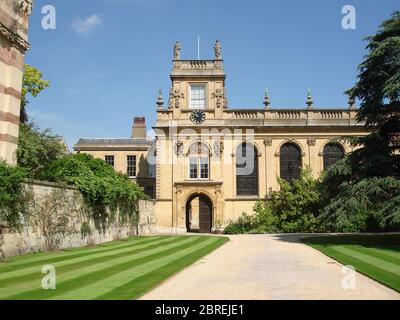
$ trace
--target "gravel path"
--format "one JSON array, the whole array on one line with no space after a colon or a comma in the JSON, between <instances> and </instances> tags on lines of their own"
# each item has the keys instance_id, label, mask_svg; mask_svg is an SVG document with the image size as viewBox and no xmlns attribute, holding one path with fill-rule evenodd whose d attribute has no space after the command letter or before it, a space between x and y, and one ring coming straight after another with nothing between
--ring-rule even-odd
<instances>
[{"instance_id":1,"label":"gravel path","mask_svg":"<svg viewBox=\"0 0 400 320\"><path fill-rule=\"evenodd\" d=\"M355 289L346 290L342 288L343 266L320 252L298 242L300 235L238 235L230 237L231 241L176 275L172 277L158 287L144 295L141 299L166 299L179 300L192 299L196 300L211 299L241 299L245 300L254 299L400 299L400 294L360 274L356 273L356 284Z\"/></svg>"}]
</instances>

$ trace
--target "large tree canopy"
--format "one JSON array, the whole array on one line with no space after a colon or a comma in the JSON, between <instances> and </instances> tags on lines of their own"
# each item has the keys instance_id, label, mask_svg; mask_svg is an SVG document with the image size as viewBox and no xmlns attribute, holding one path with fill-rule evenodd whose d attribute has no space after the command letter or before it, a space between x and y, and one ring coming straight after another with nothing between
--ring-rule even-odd
<instances>
[{"instance_id":1,"label":"large tree canopy","mask_svg":"<svg viewBox=\"0 0 400 320\"><path fill-rule=\"evenodd\" d=\"M358 121L365 123L366 128L372 132L368 136L349 139L352 144L359 147L347 157L338 162L327 170L322 183L325 202L322 218L328 220L337 231L394 230L400 229L400 126L400 12L396 11L389 20L383 22L375 35L365 38L368 42L367 48L368 52L359 68L358 82L347 93L360 100L360 108L357 115Z\"/></svg>"},{"instance_id":2,"label":"large tree canopy","mask_svg":"<svg viewBox=\"0 0 400 320\"><path fill-rule=\"evenodd\" d=\"M379 134L390 142L392 148L400 151L400 142L399 138L400 130L400 11L396 11L389 20L384 21L374 36L367 37L368 44L367 47L368 53L359 67L358 82L347 92L352 96L359 98L361 105L357 116L359 121L364 122L369 129L380 131Z\"/></svg>"}]
</instances>

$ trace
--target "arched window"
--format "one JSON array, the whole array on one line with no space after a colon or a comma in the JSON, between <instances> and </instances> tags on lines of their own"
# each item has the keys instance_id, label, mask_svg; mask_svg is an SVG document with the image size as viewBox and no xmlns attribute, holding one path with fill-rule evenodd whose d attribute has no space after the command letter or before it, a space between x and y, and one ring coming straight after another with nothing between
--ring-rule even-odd
<instances>
[{"instance_id":1,"label":"arched window","mask_svg":"<svg viewBox=\"0 0 400 320\"><path fill-rule=\"evenodd\" d=\"M289 182L299 177L302 164L301 158L301 154L300 150L298 146L292 143L285 143L280 150L280 177L284 179Z\"/></svg>"},{"instance_id":2,"label":"arched window","mask_svg":"<svg viewBox=\"0 0 400 320\"><path fill-rule=\"evenodd\" d=\"M236 183L237 195L258 195L258 154L257 150L254 145L247 143L243 143L237 147L236 154Z\"/></svg>"},{"instance_id":3,"label":"arched window","mask_svg":"<svg viewBox=\"0 0 400 320\"><path fill-rule=\"evenodd\" d=\"M209 179L209 150L206 144L200 142L196 142L191 145L189 149L189 179Z\"/></svg>"},{"instance_id":4,"label":"arched window","mask_svg":"<svg viewBox=\"0 0 400 320\"><path fill-rule=\"evenodd\" d=\"M342 147L337 143L329 143L327 144L326 144L323 150L323 162L324 170L328 169L328 167L344 157L344 152Z\"/></svg>"}]
</instances>

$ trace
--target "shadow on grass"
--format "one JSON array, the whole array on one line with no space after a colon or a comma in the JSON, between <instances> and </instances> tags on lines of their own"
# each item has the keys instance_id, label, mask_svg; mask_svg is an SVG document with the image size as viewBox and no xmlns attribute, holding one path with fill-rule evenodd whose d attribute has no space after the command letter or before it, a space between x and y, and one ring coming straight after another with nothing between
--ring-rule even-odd
<instances>
[{"instance_id":1,"label":"shadow on grass","mask_svg":"<svg viewBox=\"0 0 400 320\"><path fill-rule=\"evenodd\" d=\"M328 246L335 245L353 245L371 248L375 248L379 249L395 251L400 252L400 234L349 234L341 235L340 234L336 235L318 236L312 237L308 237L300 238L300 242L310 245Z\"/></svg>"},{"instance_id":2,"label":"shadow on grass","mask_svg":"<svg viewBox=\"0 0 400 320\"><path fill-rule=\"evenodd\" d=\"M396 234L323 234L301 233L295 233L293 234L277 234L273 235L276 240L292 243L303 243L311 246L316 245L326 247L334 245L353 245L392 251L400 252L400 233Z\"/></svg>"}]
</instances>

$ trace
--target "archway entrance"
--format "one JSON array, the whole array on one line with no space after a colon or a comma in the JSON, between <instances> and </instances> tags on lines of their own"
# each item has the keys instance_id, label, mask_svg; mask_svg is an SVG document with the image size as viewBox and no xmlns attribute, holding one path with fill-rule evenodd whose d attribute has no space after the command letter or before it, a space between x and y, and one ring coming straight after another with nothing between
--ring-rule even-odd
<instances>
[{"instance_id":1,"label":"archway entrance","mask_svg":"<svg viewBox=\"0 0 400 320\"><path fill-rule=\"evenodd\" d=\"M206 195L202 194L197 194L192 196L187 200L186 207L186 228L188 232L211 233L212 223L212 203L210 199Z\"/></svg>"}]
</instances>

